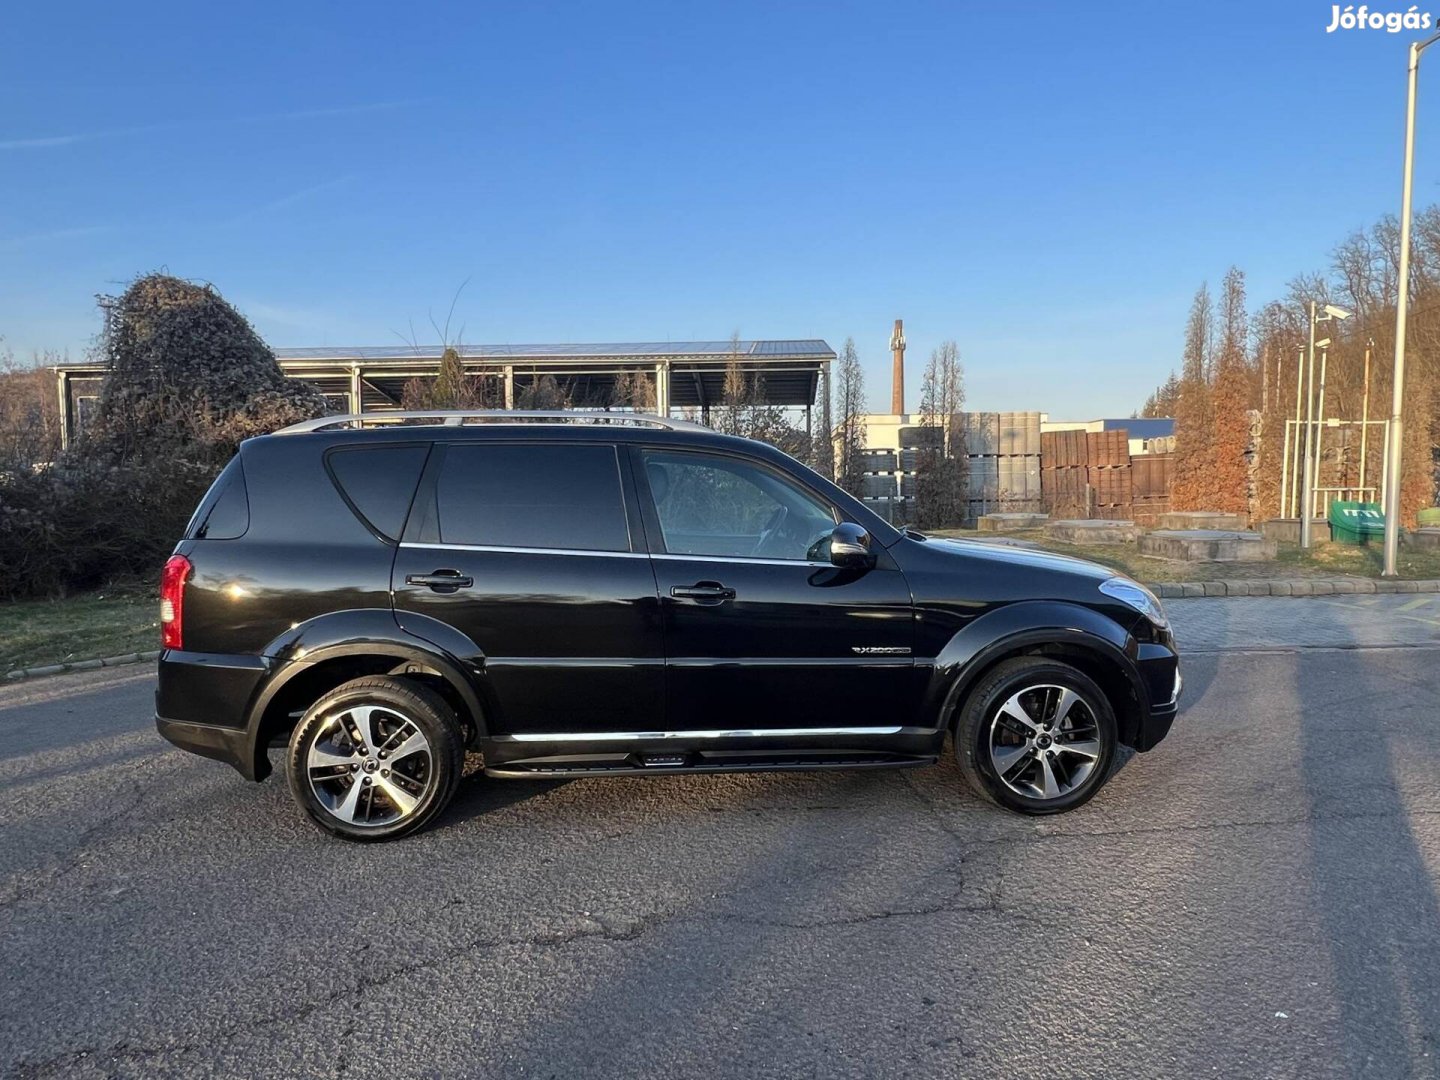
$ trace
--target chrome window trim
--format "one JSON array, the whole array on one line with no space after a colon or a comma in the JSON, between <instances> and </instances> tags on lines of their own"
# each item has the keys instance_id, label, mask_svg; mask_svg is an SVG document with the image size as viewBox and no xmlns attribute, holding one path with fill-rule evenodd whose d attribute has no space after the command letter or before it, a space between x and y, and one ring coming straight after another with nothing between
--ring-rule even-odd
<instances>
[{"instance_id":1,"label":"chrome window trim","mask_svg":"<svg viewBox=\"0 0 1440 1080\"><path fill-rule=\"evenodd\" d=\"M773 738L884 736L904 734L933 734L933 728L909 728L897 725L878 727L857 727L702 730L618 732L528 732L490 737L492 741L524 743L557 742L604 742L694 740Z\"/></svg>"},{"instance_id":2,"label":"chrome window trim","mask_svg":"<svg viewBox=\"0 0 1440 1080\"><path fill-rule=\"evenodd\" d=\"M537 555L593 556L598 557L643 559L651 557L645 552L578 549L525 547L490 545L473 545L453 543L428 543L405 541L400 543L400 548L435 550L447 550Z\"/></svg>"},{"instance_id":3,"label":"chrome window trim","mask_svg":"<svg viewBox=\"0 0 1440 1080\"><path fill-rule=\"evenodd\" d=\"M674 561L698 561L724 563L734 563L738 562L756 565L802 566L809 567L833 567L831 562L820 560L794 560L744 556L712 555L692 555L668 553L652 553L650 557L657 560Z\"/></svg>"},{"instance_id":4,"label":"chrome window trim","mask_svg":"<svg viewBox=\"0 0 1440 1080\"><path fill-rule=\"evenodd\" d=\"M772 559L741 556L683 555L663 553L626 552L592 549L545 548L492 545L475 545L443 542L429 543L402 541L398 547L410 549L445 550L523 554L590 556L617 558L649 558L671 561L697 561L723 563L741 562L756 565L828 567L833 564L822 561Z\"/></svg>"}]
</instances>

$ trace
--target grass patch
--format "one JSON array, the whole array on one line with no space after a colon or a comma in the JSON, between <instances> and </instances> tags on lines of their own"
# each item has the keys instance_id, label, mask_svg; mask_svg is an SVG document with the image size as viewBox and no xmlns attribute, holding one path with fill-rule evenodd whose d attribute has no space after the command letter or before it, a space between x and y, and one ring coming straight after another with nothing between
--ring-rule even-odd
<instances>
[{"instance_id":1,"label":"grass patch","mask_svg":"<svg viewBox=\"0 0 1440 1080\"><path fill-rule=\"evenodd\" d=\"M1294 567L1325 576L1341 575L1379 578L1383 562L1383 547L1377 538L1376 542L1365 545L1331 543L1314 546L1307 553L1292 545L1281 545L1276 561L1278 567ZM1398 550L1396 568L1400 578L1409 580L1440 579L1440 550L1415 548L1402 545Z\"/></svg>"},{"instance_id":2,"label":"grass patch","mask_svg":"<svg viewBox=\"0 0 1440 1080\"><path fill-rule=\"evenodd\" d=\"M12 670L159 649L158 598L141 592L89 594L56 601L20 601L0 604L0 675Z\"/></svg>"},{"instance_id":3,"label":"grass patch","mask_svg":"<svg viewBox=\"0 0 1440 1080\"><path fill-rule=\"evenodd\" d=\"M1281 543L1275 560L1255 562L1188 562L1142 555L1134 544L1112 545L1072 544L1050 538L1040 527L999 533L957 529L934 530L933 535L975 539L1003 536L1032 542L1049 551L1074 556L1108 566L1144 582L1219 581L1353 577L1379 579L1383 556L1381 544L1359 545L1322 543L1305 552L1295 545ZM1408 580L1440 579L1440 550L1423 550L1402 546L1396 563L1400 578Z\"/></svg>"}]
</instances>

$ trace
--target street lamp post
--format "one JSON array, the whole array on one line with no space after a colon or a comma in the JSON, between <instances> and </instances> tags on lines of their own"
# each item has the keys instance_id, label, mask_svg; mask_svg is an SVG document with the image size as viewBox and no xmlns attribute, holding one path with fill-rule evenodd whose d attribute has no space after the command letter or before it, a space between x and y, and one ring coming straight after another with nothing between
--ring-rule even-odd
<instances>
[{"instance_id":1,"label":"street lamp post","mask_svg":"<svg viewBox=\"0 0 1440 1080\"><path fill-rule=\"evenodd\" d=\"M1317 303L1312 300L1309 306L1309 340L1305 402L1305 431L1300 513L1300 545L1303 550L1311 547L1311 527L1313 492L1313 477L1312 453L1314 432L1313 425L1313 403L1314 360L1316 345Z\"/></svg>"},{"instance_id":2,"label":"street lamp post","mask_svg":"<svg viewBox=\"0 0 1440 1080\"><path fill-rule=\"evenodd\" d=\"M1421 42L1412 42L1409 48L1408 69L1408 88L1401 209L1395 356L1394 361L1391 420L1387 434L1388 449L1384 490L1385 523L1382 577L1395 577L1399 538L1403 387L1408 306L1411 217L1416 107L1420 53L1440 39L1439 33Z\"/></svg>"},{"instance_id":3,"label":"street lamp post","mask_svg":"<svg viewBox=\"0 0 1440 1080\"><path fill-rule=\"evenodd\" d=\"M1313 413L1314 401L1314 373L1315 351L1318 347L1327 351L1332 341L1328 338L1317 342L1315 336L1317 323L1348 319L1352 313L1327 303L1323 307L1323 315L1317 309L1317 302L1312 300L1310 304L1310 331L1306 388L1306 418L1300 514L1300 547L1307 550L1311 545L1314 493L1320 462L1316 425L1323 423L1323 416L1315 417ZM1320 406L1323 412L1323 373L1322 375Z\"/></svg>"}]
</instances>

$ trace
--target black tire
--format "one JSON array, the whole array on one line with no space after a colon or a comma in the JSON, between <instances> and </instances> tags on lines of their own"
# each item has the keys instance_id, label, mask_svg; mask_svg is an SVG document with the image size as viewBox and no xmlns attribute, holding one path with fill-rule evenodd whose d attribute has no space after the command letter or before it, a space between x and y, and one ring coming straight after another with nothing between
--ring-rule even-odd
<instances>
[{"instance_id":1,"label":"black tire","mask_svg":"<svg viewBox=\"0 0 1440 1080\"><path fill-rule=\"evenodd\" d=\"M1059 814L1084 804L1104 785L1112 770L1117 750L1117 728L1113 709L1103 690L1085 673L1065 663L1036 655L1005 660L982 677L960 706L955 729L956 753L962 773L972 789L1004 808L1031 815ZM1066 714L1045 725L1047 713L1065 703ZM1013 715L1012 697L1019 700L1018 710L1036 724L1024 723ZM1063 690L1072 691L1083 708L1064 696ZM1052 783L1058 794L1046 797L1042 791Z\"/></svg>"},{"instance_id":2,"label":"black tire","mask_svg":"<svg viewBox=\"0 0 1440 1080\"><path fill-rule=\"evenodd\" d=\"M369 676L345 682L312 704L291 734L285 762L291 795L317 827L336 836L356 842L394 839L423 827L451 801L463 771L464 747L460 724L453 711L437 693L422 684L389 676Z\"/></svg>"}]
</instances>

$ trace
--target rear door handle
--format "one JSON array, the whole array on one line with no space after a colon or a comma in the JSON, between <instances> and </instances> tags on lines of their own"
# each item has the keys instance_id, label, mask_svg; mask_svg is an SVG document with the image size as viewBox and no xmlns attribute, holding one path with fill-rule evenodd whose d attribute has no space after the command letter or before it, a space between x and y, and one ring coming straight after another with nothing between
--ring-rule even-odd
<instances>
[{"instance_id":1,"label":"rear door handle","mask_svg":"<svg viewBox=\"0 0 1440 1080\"><path fill-rule=\"evenodd\" d=\"M449 592L472 587L474 582L472 577L463 575L458 571L450 569L440 569L431 574L407 575L405 580L407 585L426 586L438 592Z\"/></svg>"},{"instance_id":2,"label":"rear door handle","mask_svg":"<svg viewBox=\"0 0 1440 1080\"><path fill-rule=\"evenodd\" d=\"M735 589L727 587L715 582L700 582L693 586L675 586L670 589L670 595L674 598L695 600L701 602L717 603L722 601L735 599L736 595Z\"/></svg>"}]
</instances>

